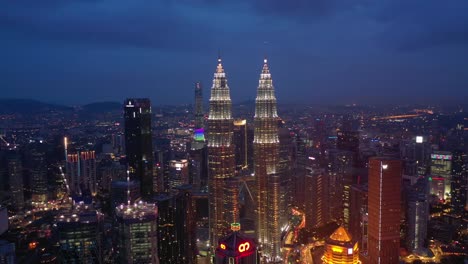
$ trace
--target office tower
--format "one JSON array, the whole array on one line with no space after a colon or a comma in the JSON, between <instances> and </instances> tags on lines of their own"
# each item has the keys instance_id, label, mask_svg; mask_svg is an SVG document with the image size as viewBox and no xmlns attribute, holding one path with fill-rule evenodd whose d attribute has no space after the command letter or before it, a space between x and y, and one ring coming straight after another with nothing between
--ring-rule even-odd
<instances>
[{"instance_id":1,"label":"office tower","mask_svg":"<svg viewBox=\"0 0 468 264\"><path fill-rule=\"evenodd\" d=\"M204 127L204 123L203 104L203 93L202 86L200 82L196 82L195 87L195 102L194 109L195 125L195 129L199 129Z\"/></svg>"},{"instance_id":2,"label":"office tower","mask_svg":"<svg viewBox=\"0 0 468 264\"><path fill-rule=\"evenodd\" d=\"M189 164L187 159L183 159L181 160L173 160L169 161L169 186L171 190L179 186L189 184Z\"/></svg>"},{"instance_id":3,"label":"office tower","mask_svg":"<svg viewBox=\"0 0 468 264\"><path fill-rule=\"evenodd\" d=\"M124 115L125 137L125 142L126 156L132 180L138 180L140 183L142 197L146 199L150 198L153 192L153 151L152 146L151 117L152 113L151 108L151 103L149 99L145 98L146 99L126 99L124 103Z\"/></svg>"},{"instance_id":4,"label":"office tower","mask_svg":"<svg viewBox=\"0 0 468 264\"><path fill-rule=\"evenodd\" d=\"M431 177L429 178L430 184L430 193L435 195L442 201L450 199L451 189L451 184L452 162L452 155L450 152L442 151L437 151L431 154Z\"/></svg>"},{"instance_id":5,"label":"office tower","mask_svg":"<svg viewBox=\"0 0 468 264\"><path fill-rule=\"evenodd\" d=\"M92 196L95 196L97 193L96 169L96 162L95 151L84 151L80 153L80 179L82 187L82 190L86 190L87 193L91 193Z\"/></svg>"},{"instance_id":6,"label":"office tower","mask_svg":"<svg viewBox=\"0 0 468 264\"><path fill-rule=\"evenodd\" d=\"M244 235L239 232L240 226L235 226L239 229L237 229L227 236L219 239L219 242L216 248L216 257L215 264L255 264L260 263L257 251L257 246L254 241L254 240Z\"/></svg>"},{"instance_id":7,"label":"office tower","mask_svg":"<svg viewBox=\"0 0 468 264\"><path fill-rule=\"evenodd\" d=\"M367 233L367 227L365 224L368 213L368 185L360 185L356 184L351 186L350 199L350 212L349 227L349 231L355 241L359 243L361 247L361 251L363 250L367 251Z\"/></svg>"},{"instance_id":8,"label":"office tower","mask_svg":"<svg viewBox=\"0 0 468 264\"><path fill-rule=\"evenodd\" d=\"M236 170L240 171L248 169L248 153L249 143L247 133L247 120L243 119L244 120L235 120L233 124L234 125L233 134L233 142L235 146L235 150Z\"/></svg>"},{"instance_id":9,"label":"office tower","mask_svg":"<svg viewBox=\"0 0 468 264\"><path fill-rule=\"evenodd\" d=\"M402 142L400 151L400 155L404 163L403 166L404 170L403 173L404 175L413 176L412 178L416 179L420 176L425 176L428 172L429 167L430 163L430 155L431 149L430 144L424 136L417 136L410 141ZM414 181L412 184L416 183Z\"/></svg>"},{"instance_id":10,"label":"office tower","mask_svg":"<svg viewBox=\"0 0 468 264\"><path fill-rule=\"evenodd\" d=\"M280 259L281 236L280 215L280 187L281 181L279 172L277 169L277 164L279 160L278 116L276 106L276 99L267 60L265 59L258 86L255 110L254 123L254 169L256 180L257 202L257 233L258 241L262 247L262 251L269 261L276 261Z\"/></svg>"},{"instance_id":11,"label":"office tower","mask_svg":"<svg viewBox=\"0 0 468 264\"><path fill-rule=\"evenodd\" d=\"M33 205L38 204L43 204L47 203L48 190L47 185L47 165L45 159L45 152L36 152L34 151L31 155L31 181L32 201Z\"/></svg>"},{"instance_id":12,"label":"office tower","mask_svg":"<svg viewBox=\"0 0 468 264\"><path fill-rule=\"evenodd\" d=\"M225 73L220 59L218 59L218 65L214 74L213 85L211 90L210 107L208 122L208 155L210 206L210 237L212 247L216 247L218 238L223 237L229 228L229 223L238 222L238 201L233 197L226 194L228 189L227 179L233 178L235 173L235 163L234 146L232 142L233 130L233 120L232 118L230 92Z\"/></svg>"},{"instance_id":13,"label":"office tower","mask_svg":"<svg viewBox=\"0 0 468 264\"><path fill-rule=\"evenodd\" d=\"M202 191L207 192L208 175L207 158L207 148L204 142L202 147L197 149L192 147L189 153L189 159L190 163L189 165L190 181L194 188L194 190L198 190Z\"/></svg>"},{"instance_id":14,"label":"office tower","mask_svg":"<svg viewBox=\"0 0 468 264\"><path fill-rule=\"evenodd\" d=\"M289 129L285 126L285 122L282 120L278 120L279 151L279 159L277 167L278 172L281 176L280 193L280 225L284 226L288 223L289 219L289 213L292 207L292 197L293 199L292 190L292 164L293 142Z\"/></svg>"},{"instance_id":15,"label":"office tower","mask_svg":"<svg viewBox=\"0 0 468 264\"><path fill-rule=\"evenodd\" d=\"M451 203L452 213L457 216L463 216L466 210L468 209L467 204L468 176L467 159L467 155L462 151L457 150L453 152L452 170L451 193Z\"/></svg>"},{"instance_id":16,"label":"office tower","mask_svg":"<svg viewBox=\"0 0 468 264\"><path fill-rule=\"evenodd\" d=\"M79 154L67 154L66 167L65 165L66 169L67 180L69 184L70 191L70 195L75 196L81 196L82 193L80 183L79 158Z\"/></svg>"},{"instance_id":17,"label":"office tower","mask_svg":"<svg viewBox=\"0 0 468 264\"><path fill-rule=\"evenodd\" d=\"M98 212L87 205L79 204L72 211L61 214L57 217L57 228L60 250L59 257L60 263L84 263L88 264L97 263L101 263L102 259L101 238L101 227L103 215Z\"/></svg>"},{"instance_id":18,"label":"office tower","mask_svg":"<svg viewBox=\"0 0 468 264\"><path fill-rule=\"evenodd\" d=\"M428 188L427 179L423 177L419 179L417 183L410 187L410 189L407 193L408 196L407 201L407 226L406 243L409 250L413 252L424 248L425 241L427 237L427 230L429 218Z\"/></svg>"},{"instance_id":19,"label":"office tower","mask_svg":"<svg viewBox=\"0 0 468 264\"><path fill-rule=\"evenodd\" d=\"M158 254L160 263L174 264L178 264L180 262L181 256L179 256L180 250L180 244L177 238L176 211L175 204L175 200L173 196L168 194L160 193L154 199L157 205L158 211L157 225L158 241Z\"/></svg>"},{"instance_id":20,"label":"office tower","mask_svg":"<svg viewBox=\"0 0 468 264\"><path fill-rule=\"evenodd\" d=\"M360 264L358 242L352 240L351 235L347 232L345 228L341 226L342 227L337 228L331 236L326 239L325 248L325 252L322 258L324 264Z\"/></svg>"},{"instance_id":21,"label":"office tower","mask_svg":"<svg viewBox=\"0 0 468 264\"><path fill-rule=\"evenodd\" d=\"M79 197L93 195L91 196L95 196L97 192L96 169L96 160L94 151L85 151L74 154L68 153L67 156L66 168L67 178L69 183L70 189L72 196Z\"/></svg>"},{"instance_id":22,"label":"office tower","mask_svg":"<svg viewBox=\"0 0 468 264\"><path fill-rule=\"evenodd\" d=\"M401 203L400 205L402 170L401 161L392 158L382 157L374 157L369 160L368 204L368 212L369 216L368 223L368 252L370 263L385 264L391 264L398 263L400 240L400 213Z\"/></svg>"},{"instance_id":23,"label":"office tower","mask_svg":"<svg viewBox=\"0 0 468 264\"><path fill-rule=\"evenodd\" d=\"M332 220L342 222L345 228L349 228L350 208L350 188L353 183L352 172L355 154L348 150L334 149L326 150L328 161L328 167L327 165L329 180L329 185L330 215Z\"/></svg>"},{"instance_id":24,"label":"office tower","mask_svg":"<svg viewBox=\"0 0 468 264\"><path fill-rule=\"evenodd\" d=\"M128 264L144 263L159 264L157 241L157 205L140 201L139 203L131 204L122 204L116 207L116 215L118 228L117 247L117 253L118 263L130 263Z\"/></svg>"},{"instance_id":25,"label":"office tower","mask_svg":"<svg viewBox=\"0 0 468 264\"><path fill-rule=\"evenodd\" d=\"M177 187L178 192L175 197L175 205L176 210L175 214L176 224L176 239L179 244L178 252L179 260L180 264L186 263L188 264L195 263L197 250L196 243L196 226L193 202L192 193L192 189L191 185L186 185Z\"/></svg>"},{"instance_id":26,"label":"office tower","mask_svg":"<svg viewBox=\"0 0 468 264\"><path fill-rule=\"evenodd\" d=\"M192 200L193 205L192 206L195 219L196 231L196 251L198 254L198 259L197 263L205 263L198 261L207 260L210 252L209 243L209 193L205 192L200 192L195 189L195 192L193 193Z\"/></svg>"},{"instance_id":27,"label":"office tower","mask_svg":"<svg viewBox=\"0 0 468 264\"><path fill-rule=\"evenodd\" d=\"M328 178L326 172L322 169L311 165L306 168L307 172L304 179L304 212L306 216L306 227L311 228L319 227L325 224L329 221L329 205L330 201L328 196L329 188Z\"/></svg>"},{"instance_id":28,"label":"office tower","mask_svg":"<svg viewBox=\"0 0 468 264\"><path fill-rule=\"evenodd\" d=\"M9 183L12 203L13 207L17 212L24 208L25 204L24 197L23 172L22 162L18 153L14 152L9 152L7 159L7 167Z\"/></svg>"}]
</instances>

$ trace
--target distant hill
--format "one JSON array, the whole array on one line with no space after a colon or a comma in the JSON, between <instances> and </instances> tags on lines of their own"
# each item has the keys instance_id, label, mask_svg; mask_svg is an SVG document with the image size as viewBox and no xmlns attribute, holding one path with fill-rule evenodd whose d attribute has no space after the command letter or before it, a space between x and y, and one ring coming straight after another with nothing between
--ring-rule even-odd
<instances>
[{"instance_id":1,"label":"distant hill","mask_svg":"<svg viewBox=\"0 0 468 264\"><path fill-rule=\"evenodd\" d=\"M55 111L71 111L74 109L71 107L61 105L46 103L35 100L29 99L0 99L0 114L28 114L48 112Z\"/></svg>"},{"instance_id":2,"label":"distant hill","mask_svg":"<svg viewBox=\"0 0 468 264\"><path fill-rule=\"evenodd\" d=\"M124 108L122 108L122 103L114 102L98 102L89 104L82 106L80 110L91 113L102 113L120 111Z\"/></svg>"}]
</instances>

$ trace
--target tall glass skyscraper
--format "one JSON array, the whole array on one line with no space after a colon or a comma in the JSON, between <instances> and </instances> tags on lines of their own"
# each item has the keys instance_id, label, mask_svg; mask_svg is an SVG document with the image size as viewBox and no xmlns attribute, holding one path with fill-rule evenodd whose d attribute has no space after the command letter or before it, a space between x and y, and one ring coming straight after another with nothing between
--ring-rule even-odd
<instances>
[{"instance_id":1,"label":"tall glass skyscraper","mask_svg":"<svg viewBox=\"0 0 468 264\"><path fill-rule=\"evenodd\" d=\"M280 187L281 181L279 172L277 166L279 159L278 118L276 104L276 99L267 60L265 59L258 86L255 110L254 123L254 169L256 181L257 201L257 234L258 240L262 248L263 253L269 261L276 261L280 259L281 255L280 251L281 245L280 214Z\"/></svg>"},{"instance_id":2,"label":"tall glass skyscraper","mask_svg":"<svg viewBox=\"0 0 468 264\"><path fill-rule=\"evenodd\" d=\"M155 204L140 202L136 204L123 204L115 208L118 226L118 240L117 238L118 248L117 255L118 259L118 263L124 263L135 264L140 263L159 264L157 241L157 208Z\"/></svg>"},{"instance_id":3,"label":"tall glass skyscraper","mask_svg":"<svg viewBox=\"0 0 468 264\"><path fill-rule=\"evenodd\" d=\"M231 109L231 103L230 92L225 73L220 58L219 57L211 91L209 116L208 119L208 156L209 178L209 191L210 195L209 204L210 234L211 246L216 248L218 238L223 237L229 228L230 223L238 222L239 214L237 196L232 196L236 191L231 190L232 185L230 179L234 178L235 170L235 159L234 146L232 142L233 138L233 121Z\"/></svg>"},{"instance_id":4,"label":"tall glass skyscraper","mask_svg":"<svg viewBox=\"0 0 468 264\"><path fill-rule=\"evenodd\" d=\"M124 103L125 146L128 165L130 171L131 179L140 181L141 191L142 198L150 198L153 192L153 151L152 144L151 121L152 110L151 109L151 103L149 99L145 98L146 99L126 99Z\"/></svg>"}]
</instances>

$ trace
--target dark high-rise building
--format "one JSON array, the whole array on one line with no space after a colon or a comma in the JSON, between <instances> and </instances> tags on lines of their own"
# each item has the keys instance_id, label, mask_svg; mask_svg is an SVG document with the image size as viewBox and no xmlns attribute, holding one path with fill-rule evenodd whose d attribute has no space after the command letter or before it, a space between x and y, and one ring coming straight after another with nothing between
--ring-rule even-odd
<instances>
[{"instance_id":1,"label":"dark high-rise building","mask_svg":"<svg viewBox=\"0 0 468 264\"><path fill-rule=\"evenodd\" d=\"M306 217L306 224L308 228L312 228L319 227L325 224L329 221L329 205L330 201L328 196L329 188L328 178L326 172L322 169L312 166L306 167L307 172L304 178L304 210Z\"/></svg>"},{"instance_id":2,"label":"dark high-rise building","mask_svg":"<svg viewBox=\"0 0 468 264\"><path fill-rule=\"evenodd\" d=\"M428 187L428 183L427 179L423 177L418 180L417 183L410 187L409 191L407 193L407 206L406 215L407 223L406 242L407 246L410 251L414 251L423 249L427 235L427 230L429 218Z\"/></svg>"},{"instance_id":3,"label":"dark high-rise building","mask_svg":"<svg viewBox=\"0 0 468 264\"><path fill-rule=\"evenodd\" d=\"M199 129L204 127L204 123L203 104L203 93L202 86L200 82L196 82L195 87L195 102L194 109L195 125L195 129Z\"/></svg>"},{"instance_id":4,"label":"dark high-rise building","mask_svg":"<svg viewBox=\"0 0 468 264\"><path fill-rule=\"evenodd\" d=\"M293 192L292 173L293 162L292 161L293 145L293 141L289 129L285 126L285 122L282 120L278 120L279 128L278 126L279 144L279 159L277 169L281 176L280 203L280 225L283 226L287 224L289 220L289 213L292 207Z\"/></svg>"},{"instance_id":5,"label":"dark high-rise building","mask_svg":"<svg viewBox=\"0 0 468 264\"><path fill-rule=\"evenodd\" d=\"M116 209L116 214L118 230L117 244L118 242L117 253L118 263L124 263L135 264L140 263L159 264L157 241L157 213L158 211L156 205L140 201L139 203L133 204L121 204Z\"/></svg>"},{"instance_id":6,"label":"dark high-rise building","mask_svg":"<svg viewBox=\"0 0 468 264\"><path fill-rule=\"evenodd\" d=\"M367 251L367 227L365 224L368 213L368 185L351 185L350 200L350 209L349 230L354 240L358 242L361 246L361 248Z\"/></svg>"},{"instance_id":7,"label":"dark high-rise building","mask_svg":"<svg viewBox=\"0 0 468 264\"><path fill-rule=\"evenodd\" d=\"M84 263L89 264L102 262L101 233L102 215L86 205L80 204L70 212L59 215L57 219L57 225L60 250L59 259L61 263Z\"/></svg>"},{"instance_id":8,"label":"dark high-rise building","mask_svg":"<svg viewBox=\"0 0 468 264\"><path fill-rule=\"evenodd\" d=\"M190 177L190 182L196 190L207 191L208 171L207 164L207 148L205 140L205 126L203 110L203 96L201 83L197 82L195 85L195 104L194 111L195 125L193 141L191 143L189 155Z\"/></svg>"},{"instance_id":9,"label":"dark high-rise building","mask_svg":"<svg viewBox=\"0 0 468 264\"><path fill-rule=\"evenodd\" d=\"M216 257L215 264L255 264L260 263L256 245L254 240L242 234L237 230L227 236L219 239L219 242L216 248Z\"/></svg>"},{"instance_id":10,"label":"dark high-rise building","mask_svg":"<svg viewBox=\"0 0 468 264\"><path fill-rule=\"evenodd\" d=\"M173 160L169 161L169 187L171 191L171 192L175 190L176 187L189 184L189 164L187 159L183 159L181 160Z\"/></svg>"},{"instance_id":11,"label":"dark high-rise building","mask_svg":"<svg viewBox=\"0 0 468 264\"><path fill-rule=\"evenodd\" d=\"M359 132L355 131L345 130L343 131L339 131L337 134L337 148L343 150L352 151L352 152L357 154L359 150Z\"/></svg>"},{"instance_id":12,"label":"dark high-rise building","mask_svg":"<svg viewBox=\"0 0 468 264\"><path fill-rule=\"evenodd\" d=\"M257 201L257 233L258 241L261 245L264 256L270 261L278 261L281 257L281 237L280 214L280 188L281 182L280 173L277 168L279 156L278 118L276 100L271 75L265 58L258 85L254 121L254 169L256 181Z\"/></svg>"},{"instance_id":13,"label":"dark high-rise building","mask_svg":"<svg viewBox=\"0 0 468 264\"><path fill-rule=\"evenodd\" d=\"M80 170L79 161L79 154L67 154L66 166L66 170L67 180L69 184L70 191L72 196L81 196L82 193L80 183L80 173L79 168Z\"/></svg>"},{"instance_id":14,"label":"dark high-rise building","mask_svg":"<svg viewBox=\"0 0 468 264\"><path fill-rule=\"evenodd\" d=\"M355 154L349 150L331 149L327 151L328 164L327 169L328 169L329 183L330 215L333 220L342 222L345 228L349 228L350 208L350 188L353 183L352 172L354 158Z\"/></svg>"},{"instance_id":15,"label":"dark high-rise building","mask_svg":"<svg viewBox=\"0 0 468 264\"><path fill-rule=\"evenodd\" d=\"M97 190L96 169L96 160L95 151L84 151L80 153L80 168L81 176L80 174L81 182L83 187L82 189L94 196L97 194Z\"/></svg>"},{"instance_id":16,"label":"dark high-rise building","mask_svg":"<svg viewBox=\"0 0 468 264\"><path fill-rule=\"evenodd\" d=\"M391 264L398 263L399 256L400 236L401 183L402 179L402 165L400 160L384 157L377 157L369 159L368 205L369 218L368 231L368 249L369 263L384 264Z\"/></svg>"},{"instance_id":17,"label":"dark high-rise building","mask_svg":"<svg viewBox=\"0 0 468 264\"><path fill-rule=\"evenodd\" d=\"M233 141L235 146L235 150L236 170L241 171L249 168L249 149L251 145L249 141L248 136L247 120L243 119L244 120L235 120L233 124L234 125L233 134Z\"/></svg>"},{"instance_id":18,"label":"dark high-rise building","mask_svg":"<svg viewBox=\"0 0 468 264\"><path fill-rule=\"evenodd\" d=\"M126 156L132 180L136 180L140 181L141 190L141 194L143 198L149 199L153 192L153 154L152 143L151 120L151 103L149 99L126 99L124 103L125 142Z\"/></svg>"},{"instance_id":19,"label":"dark high-rise building","mask_svg":"<svg viewBox=\"0 0 468 264\"><path fill-rule=\"evenodd\" d=\"M459 216L463 216L468 207L467 206L468 175L467 160L467 155L462 151L457 150L453 152L452 169L451 194L451 205L453 214Z\"/></svg>"},{"instance_id":20,"label":"dark high-rise building","mask_svg":"<svg viewBox=\"0 0 468 264\"><path fill-rule=\"evenodd\" d=\"M33 152L31 155L31 182L32 200L33 204L41 203L42 204L47 202L48 191L47 186L47 165L45 159L45 152Z\"/></svg>"},{"instance_id":21,"label":"dark high-rise building","mask_svg":"<svg viewBox=\"0 0 468 264\"><path fill-rule=\"evenodd\" d=\"M96 159L94 151L84 151L74 154L67 154L66 170L67 174L68 181L70 184L70 189L73 196L80 197L87 195L91 195L95 196L97 193L96 166Z\"/></svg>"},{"instance_id":22,"label":"dark high-rise building","mask_svg":"<svg viewBox=\"0 0 468 264\"><path fill-rule=\"evenodd\" d=\"M7 167L8 175L12 204L14 209L18 211L24 208L25 204L24 195L23 172L23 168L21 158L19 154L15 152L11 151L8 155L7 160Z\"/></svg>"},{"instance_id":23,"label":"dark high-rise building","mask_svg":"<svg viewBox=\"0 0 468 264\"><path fill-rule=\"evenodd\" d=\"M178 251L179 261L178 263L182 264L186 263L187 264L195 263L197 250L196 243L196 232L194 208L193 209L192 189L190 185L184 185L177 188L178 193L175 197L175 201L176 209L175 213L176 225L176 239L179 244Z\"/></svg>"},{"instance_id":24,"label":"dark high-rise building","mask_svg":"<svg viewBox=\"0 0 468 264\"><path fill-rule=\"evenodd\" d=\"M158 254L161 263L174 264L180 263L181 256L179 256L180 250L180 244L176 237L177 235L176 214L175 201L174 197L170 195L161 193L154 198L156 202L158 207L158 216L157 220L158 228Z\"/></svg>"},{"instance_id":25,"label":"dark high-rise building","mask_svg":"<svg viewBox=\"0 0 468 264\"><path fill-rule=\"evenodd\" d=\"M208 122L208 156L209 178L209 186L210 198L209 202L210 224L210 231L211 245L214 249L217 245L218 238L223 237L229 228L229 223L238 222L239 213L237 197L233 197L229 195L229 189L230 185L228 180L234 177L235 173L235 162L234 145L232 141L233 131L232 105L230 96L230 92L225 73L220 59L218 59L218 65L214 74L213 85L211 90L210 107Z\"/></svg>"}]
</instances>

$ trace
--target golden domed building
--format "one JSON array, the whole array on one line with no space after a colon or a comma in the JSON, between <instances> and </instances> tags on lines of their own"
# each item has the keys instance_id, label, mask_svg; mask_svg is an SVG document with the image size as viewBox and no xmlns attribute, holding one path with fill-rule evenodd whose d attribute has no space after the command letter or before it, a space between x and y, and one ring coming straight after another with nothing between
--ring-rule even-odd
<instances>
[{"instance_id":1,"label":"golden domed building","mask_svg":"<svg viewBox=\"0 0 468 264\"><path fill-rule=\"evenodd\" d=\"M324 257L322 257L323 263L330 264L360 264L359 255L358 242L353 242L351 236L344 227L341 226L326 240Z\"/></svg>"}]
</instances>

